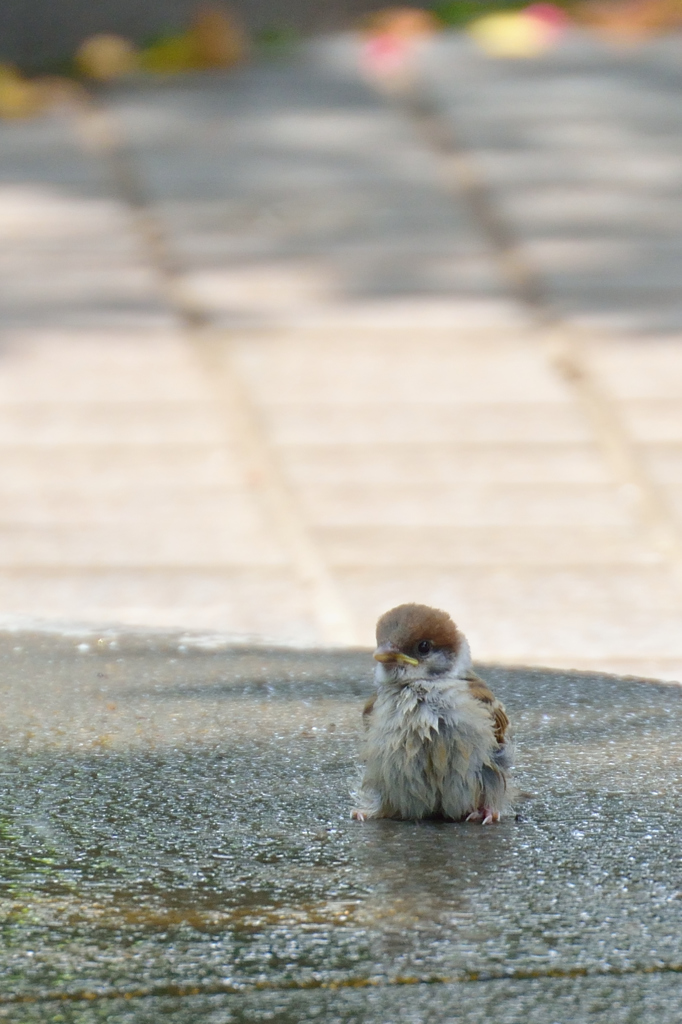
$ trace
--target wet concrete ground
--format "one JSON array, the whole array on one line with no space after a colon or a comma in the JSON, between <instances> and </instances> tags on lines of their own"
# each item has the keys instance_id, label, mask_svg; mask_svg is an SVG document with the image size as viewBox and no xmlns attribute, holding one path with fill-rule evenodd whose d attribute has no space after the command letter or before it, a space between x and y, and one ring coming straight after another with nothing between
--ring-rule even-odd
<instances>
[{"instance_id":1,"label":"wet concrete ground","mask_svg":"<svg viewBox=\"0 0 682 1024\"><path fill-rule=\"evenodd\" d=\"M438 1021L677 1022L682 991L682 870L680 863L682 692L678 686L586 674L480 667L508 707L518 741L519 818L485 829L473 824L352 823L349 819L361 704L371 689L371 658L367 651L315 651L238 647L181 634L119 634L2 636L2 951L0 955L0 1019L23 1021L311 1021L434 1022Z\"/></svg>"}]
</instances>

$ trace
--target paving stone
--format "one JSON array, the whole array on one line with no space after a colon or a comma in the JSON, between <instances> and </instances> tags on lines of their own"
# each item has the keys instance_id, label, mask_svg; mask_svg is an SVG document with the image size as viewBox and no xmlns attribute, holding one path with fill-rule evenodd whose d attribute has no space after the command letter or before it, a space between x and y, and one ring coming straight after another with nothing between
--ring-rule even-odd
<instances>
[{"instance_id":1,"label":"paving stone","mask_svg":"<svg viewBox=\"0 0 682 1024\"><path fill-rule=\"evenodd\" d=\"M534 445L591 441L590 427L576 408L541 401L524 403L504 402L458 406L448 403L438 405L420 401L410 402L410 416L406 417L404 406L369 403L361 404L349 403L341 407L310 401L298 406L281 402L262 410L273 440L281 445L396 444L490 443L527 442Z\"/></svg>"},{"instance_id":2,"label":"paving stone","mask_svg":"<svg viewBox=\"0 0 682 1024\"><path fill-rule=\"evenodd\" d=\"M17 334L8 331L4 338L4 350L0 375L0 396L12 402L19 400L34 402L57 401L62 402L113 403L174 401L197 402L207 399L207 378L188 344L177 332L140 334L132 332L91 334L78 332L60 333L29 332Z\"/></svg>"},{"instance_id":3,"label":"paving stone","mask_svg":"<svg viewBox=\"0 0 682 1024\"><path fill-rule=\"evenodd\" d=\"M518 664L570 664L586 669L590 664L625 665L630 658L633 672L655 676L644 667L650 662L661 663L663 651L669 660L662 678L679 679L682 637L679 627L679 588L664 566L610 566L607 572L601 565L540 566L463 564L439 568L404 565L374 568L371 574L360 568L348 567L337 570L355 610L359 626L369 638L376 618L390 605L414 600L450 609L470 640L474 653L484 661L496 661L504 657Z\"/></svg>"},{"instance_id":4,"label":"paving stone","mask_svg":"<svg viewBox=\"0 0 682 1024\"><path fill-rule=\"evenodd\" d=\"M107 565L94 549L90 558L74 559L71 565L58 564L51 566L47 556L36 566L27 559L20 567L4 566L0 586L0 621L4 627L31 623L49 629L51 622L65 629L83 623L106 629L107 624L145 625L225 632L240 638L289 644L314 644L318 639L317 625L310 611L310 596L296 580L288 566L259 565L254 553L245 566L236 556L232 565L200 564L195 567L178 566L174 552L164 552L155 566L153 553L131 544L125 554L130 564L118 566L111 554ZM65 544L64 557L71 553Z\"/></svg>"},{"instance_id":5,"label":"paving stone","mask_svg":"<svg viewBox=\"0 0 682 1024\"><path fill-rule=\"evenodd\" d=\"M631 342L603 342L590 346L590 365L611 397L623 422L631 433L634 448L666 507L679 525L682 520L682 489L680 485L682 464L678 447L674 443L677 437L677 421L682 405L682 354L677 338L659 337L640 347ZM660 441L669 441L663 447Z\"/></svg>"},{"instance_id":6,"label":"paving stone","mask_svg":"<svg viewBox=\"0 0 682 1024\"><path fill-rule=\"evenodd\" d=\"M307 518L344 587L362 636L370 636L373 622L386 606L414 599L456 610L464 629L473 622L482 658L516 658L551 664L591 664L590 658L622 668L629 657L638 670L650 673L657 646L670 652L670 661L654 665L669 678L679 675L677 641L680 594L667 566L637 525L629 494L614 478L573 394L552 371L541 348L513 338L500 345L487 337L423 338L417 364L402 339L365 334L360 342L344 338L343 354L334 358L335 344L280 333L268 342L246 335L238 350L242 371L258 401ZM563 475L558 441L574 440L565 428L574 420L585 432L581 455L587 476ZM462 416L448 432L432 433L438 405ZM510 438L523 445L524 458L540 461L506 465ZM440 377L430 408L410 399L427 389L430 378ZM631 602L629 626L623 630L623 601Z\"/></svg>"},{"instance_id":7,"label":"paving stone","mask_svg":"<svg viewBox=\"0 0 682 1024\"><path fill-rule=\"evenodd\" d=\"M103 445L109 453L113 446L124 445L134 461L136 446L166 446L171 452L176 445L183 449L188 445L205 446L212 452L221 437L221 416L214 403L203 401L126 401L105 403L88 401L65 402L57 392L48 400L36 403L28 394L23 401L6 400L0 407L0 443L5 446L18 446L30 460L29 448L41 453L58 446L92 448Z\"/></svg>"},{"instance_id":8,"label":"paving stone","mask_svg":"<svg viewBox=\"0 0 682 1024\"><path fill-rule=\"evenodd\" d=\"M447 567L454 572L462 565L501 566L564 566L648 564L663 562L663 556L657 549L644 543L638 530L633 527L589 527L577 524L544 526L525 524L519 527L506 522L500 527L479 523L474 526L440 527L413 522L408 526L394 526L383 523L379 526L341 527L318 527L315 532L331 565L340 567L415 566L443 569Z\"/></svg>"},{"instance_id":9,"label":"paving stone","mask_svg":"<svg viewBox=\"0 0 682 1024\"><path fill-rule=\"evenodd\" d=\"M4 437L7 478L0 501L0 557L14 565L26 564L87 564L88 558L101 565L167 560L174 564L287 561L268 528L247 476L243 457L191 348L179 335L39 335L9 335L0 373L0 390L10 397L16 429ZM189 409L191 438L200 408L204 444L188 452L178 447L185 410ZM148 429L137 432L129 421L129 407L143 409L148 428L158 410L162 418L151 428L158 445L150 447ZM37 404L42 429L37 437L29 417ZM104 438L100 429L103 419L108 429ZM95 437L89 436L93 417Z\"/></svg>"},{"instance_id":10,"label":"paving stone","mask_svg":"<svg viewBox=\"0 0 682 1024\"><path fill-rule=\"evenodd\" d=\"M302 504L311 522L318 526L399 526L420 525L426 528L436 526L493 526L605 525L626 526L631 519L626 500L614 501L613 488L585 485L580 487L542 484L536 485L469 484L465 487L437 483L409 485L408 481L396 484L362 485L341 484L337 486L318 484L301 489Z\"/></svg>"},{"instance_id":11,"label":"paving stone","mask_svg":"<svg viewBox=\"0 0 682 1024\"><path fill-rule=\"evenodd\" d=\"M237 355L251 387L261 403L324 401L338 403L404 403L408 411L413 401L449 405L520 401L568 403L572 398L566 386L552 370L538 347L508 336L503 338L470 337L443 332L440 337L424 333L419 341L419 357L415 358L414 333L403 338L399 332L367 332L357 330L338 339L321 333L307 338L300 333L261 340L251 335L241 338Z\"/></svg>"},{"instance_id":12,"label":"paving stone","mask_svg":"<svg viewBox=\"0 0 682 1024\"><path fill-rule=\"evenodd\" d=\"M173 280L164 284L125 201L125 188L104 155L83 150L84 124L61 116L3 127L0 214L13 234L0 259L17 286L3 316L0 434L7 480L0 503L0 560L6 573L1 614L188 625L301 642L320 640L319 586L354 620L357 639L370 643L373 616L402 599L446 605L476 641L479 657L655 672L680 679L679 627L682 602L673 567L640 522L630 493L609 462L572 382L558 374L527 311L512 295L466 196L442 190L442 167L407 120L359 79L357 39L347 36L309 44L293 62L246 68L231 76L190 76L159 85L115 87L102 99L125 139L128 181L163 230ZM493 62L455 35L437 42L424 69L504 217L540 265L553 303L575 320L622 316L647 334L587 345L589 364L637 454L672 508L677 499L675 443L682 441L676 335L651 340L658 323L674 327L681 146L674 47L616 56L572 36L553 56L534 62ZM202 309L213 321L211 367L168 303L172 295ZM300 560L301 543L325 580L315 589ZM240 392L249 425L232 407Z\"/></svg>"},{"instance_id":13,"label":"paving stone","mask_svg":"<svg viewBox=\"0 0 682 1024\"><path fill-rule=\"evenodd\" d=\"M590 364L605 382L614 398L623 401L671 400L678 401L682 392L682 350L680 337L664 338L650 339L646 345L630 343L604 343L590 346L589 358Z\"/></svg>"},{"instance_id":14,"label":"paving stone","mask_svg":"<svg viewBox=\"0 0 682 1024\"><path fill-rule=\"evenodd\" d=\"M665 70L660 67L656 42L615 57L596 42L576 33L550 54L536 61L494 61L477 51L467 38L456 34L440 37L422 70L463 146L471 150L503 218L521 241L557 312L583 326L637 332L676 330L682 325L682 309L677 288L680 277L680 198L682 187L682 121L676 99L680 78L670 58L680 41L669 40Z\"/></svg>"},{"instance_id":15,"label":"paving stone","mask_svg":"<svg viewBox=\"0 0 682 1024\"><path fill-rule=\"evenodd\" d=\"M201 494L194 508L180 505L172 515L167 511L173 497L127 509L114 504L107 513L81 502L82 492L74 488L61 503L47 503L31 514L23 509L0 507L0 564L4 567L55 566L139 566L141 571L150 566L205 566L290 564L275 537L263 530L264 525L254 508L228 494L215 501L213 509Z\"/></svg>"},{"instance_id":16,"label":"paving stone","mask_svg":"<svg viewBox=\"0 0 682 1024\"><path fill-rule=\"evenodd\" d=\"M136 521L145 520L162 524L164 519L176 519L177 524L192 523L196 528L205 529L219 521L221 509L229 507L236 529L243 529L254 516L253 503L249 495L234 489L203 488L203 493L197 493L178 483L171 487L140 488L132 481L123 493L112 493L108 487L102 494L92 479L89 488L52 488L50 493L10 493L4 497L0 513L6 521L22 522L28 525L42 525L86 522L96 526L107 524L117 524L123 527Z\"/></svg>"},{"instance_id":17,"label":"paving stone","mask_svg":"<svg viewBox=\"0 0 682 1024\"><path fill-rule=\"evenodd\" d=\"M371 445L291 445L280 453L292 478L302 485L340 483L369 485L406 483L413 484L458 484L462 486L484 482L540 484L567 483L592 484L604 482L605 467L594 449L585 445L519 444L458 444L454 442L437 444ZM659 453L673 473L676 468L675 453L666 448Z\"/></svg>"},{"instance_id":18,"label":"paving stone","mask_svg":"<svg viewBox=\"0 0 682 1024\"><path fill-rule=\"evenodd\" d=\"M149 263L132 224L131 211L115 193L110 174L100 160L84 150L69 116L57 114L32 121L0 122L0 222L3 228L0 246L0 271L6 284L0 303L3 327L58 329L120 328L128 331L171 325L173 320L159 291L157 272Z\"/></svg>"},{"instance_id":19,"label":"paving stone","mask_svg":"<svg viewBox=\"0 0 682 1024\"><path fill-rule=\"evenodd\" d=\"M351 301L390 300L403 296L497 298L506 292L487 242L474 225L465 204L439 195L437 162L415 138L409 126L362 83L309 56L295 64L249 69L227 80L183 82L182 86L141 93L120 91L111 104L124 129L141 177L181 265L184 280L220 321L278 322L275 317Z\"/></svg>"},{"instance_id":20,"label":"paving stone","mask_svg":"<svg viewBox=\"0 0 682 1024\"><path fill-rule=\"evenodd\" d=\"M172 442L164 444L124 443L93 446L91 440L89 444L53 444L16 447L4 446L3 464L7 474L6 488L19 493L37 486L48 492L52 489L58 490L73 479L98 473L98 492L117 491L125 484L178 488L181 480L183 487L233 487L244 482L243 466L236 451L226 445Z\"/></svg>"},{"instance_id":21,"label":"paving stone","mask_svg":"<svg viewBox=\"0 0 682 1024\"><path fill-rule=\"evenodd\" d=\"M647 449L646 454L647 466L652 476L657 482L665 484L674 484L682 479L682 445L669 444L664 446L650 445Z\"/></svg>"}]
</instances>

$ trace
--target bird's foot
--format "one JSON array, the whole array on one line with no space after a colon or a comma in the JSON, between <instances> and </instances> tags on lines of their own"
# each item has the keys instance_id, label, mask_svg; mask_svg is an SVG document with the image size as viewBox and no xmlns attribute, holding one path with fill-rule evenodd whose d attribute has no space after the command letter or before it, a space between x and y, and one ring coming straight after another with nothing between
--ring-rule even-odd
<instances>
[{"instance_id":1,"label":"bird's foot","mask_svg":"<svg viewBox=\"0 0 682 1024\"><path fill-rule=\"evenodd\" d=\"M501 821L500 820L500 812L487 807L483 807L471 812L465 819L468 822L475 822L480 821L482 825L486 825Z\"/></svg>"},{"instance_id":2,"label":"bird's foot","mask_svg":"<svg viewBox=\"0 0 682 1024\"><path fill-rule=\"evenodd\" d=\"M367 817L366 813L358 809L353 809L351 812L351 819L362 822L366 821Z\"/></svg>"}]
</instances>

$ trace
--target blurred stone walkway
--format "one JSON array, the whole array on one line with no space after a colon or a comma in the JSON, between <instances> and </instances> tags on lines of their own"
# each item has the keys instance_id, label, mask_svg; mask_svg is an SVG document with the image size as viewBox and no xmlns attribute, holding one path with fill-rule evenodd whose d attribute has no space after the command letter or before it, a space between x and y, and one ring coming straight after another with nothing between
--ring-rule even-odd
<instances>
[{"instance_id":1,"label":"blurred stone walkway","mask_svg":"<svg viewBox=\"0 0 682 1024\"><path fill-rule=\"evenodd\" d=\"M342 39L312 46L295 63L249 68L228 78L183 79L110 93L99 113L0 125L0 267L9 286L2 301L0 441L5 469L0 504L0 612L6 624L36 619L181 627L284 642L371 644L374 619L386 607L408 599L447 607L466 630L478 659L682 677L682 583L679 535L682 455L682 306L674 259L680 260L679 193L682 183L682 117L674 103L679 74L655 52L619 55L576 42L542 63L491 62L474 54L457 36L439 41L425 70L429 86L461 149L452 176L447 153L435 154L408 115L380 99L354 72L353 42ZM477 187L520 242L515 257L543 282L545 305L562 318L548 329L514 291L514 278L476 215Z\"/></svg>"}]
</instances>

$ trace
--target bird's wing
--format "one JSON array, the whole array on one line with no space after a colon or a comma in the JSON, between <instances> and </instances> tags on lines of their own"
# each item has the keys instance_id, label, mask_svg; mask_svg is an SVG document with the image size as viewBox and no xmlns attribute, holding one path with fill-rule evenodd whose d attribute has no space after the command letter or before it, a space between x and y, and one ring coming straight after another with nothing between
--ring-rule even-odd
<instances>
[{"instance_id":1,"label":"bird's wing","mask_svg":"<svg viewBox=\"0 0 682 1024\"><path fill-rule=\"evenodd\" d=\"M362 715L364 728L368 728L370 723L370 719L373 712L374 705L377 698L377 694L373 694L365 704Z\"/></svg>"},{"instance_id":2,"label":"bird's wing","mask_svg":"<svg viewBox=\"0 0 682 1024\"><path fill-rule=\"evenodd\" d=\"M493 717L494 727L494 732L497 742L502 746L505 742L506 732L509 725L509 720L503 705L494 695L484 680L479 677L473 670L469 670L465 675L471 695L476 699L488 706Z\"/></svg>"}]
</instances>

